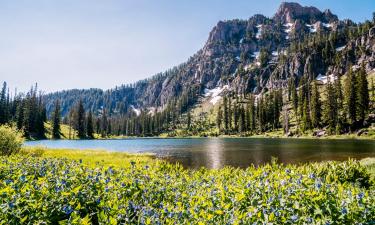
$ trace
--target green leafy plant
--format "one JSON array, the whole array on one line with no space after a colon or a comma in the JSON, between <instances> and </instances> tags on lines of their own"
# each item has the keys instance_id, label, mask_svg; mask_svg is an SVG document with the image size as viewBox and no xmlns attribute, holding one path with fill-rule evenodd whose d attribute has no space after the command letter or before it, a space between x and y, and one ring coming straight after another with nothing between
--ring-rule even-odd
<instances>
[{"instance_id":1,"label":"green leafy plant","mask_svg":"<svg viewBox=\"0 0 375 225\"><path fill-rule=\"evenodd\" d=\"M0 155L10 155L19 152L24 141L23 134L22 132L13 127L6 125L1 125L0 128Z\"/></svg>"}]
</instances>

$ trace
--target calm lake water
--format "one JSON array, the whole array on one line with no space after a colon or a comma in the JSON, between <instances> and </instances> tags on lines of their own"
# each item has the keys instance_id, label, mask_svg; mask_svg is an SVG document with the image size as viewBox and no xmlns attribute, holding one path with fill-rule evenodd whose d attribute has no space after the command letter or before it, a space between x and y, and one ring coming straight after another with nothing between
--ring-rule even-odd
<instances>
[{"instance_id":1,"label":"calm lake water","mask_svg":"<svg viewBox=\"0 0 375 225\"><path fill-rule=\"evenodd\" d=\"M156 157L163 158L173 162L178 162L189 168L198 168L203 166L209 168L220 168L227 165L244 168L251 164L260 165L271 161L271 157L277 157L279 162L288 163L300 163L316 161L335 160L345 160L349 158L354 158L359 159L367 157L375 157L375 141L367 140L321 140L299 139L231 138L205 138L183 139L165 139L142 138L138 139L106 140L52 140L32 141L26 142L25 146L45 146L49 148L90 149L104 149L112 151L118 151L134 153L144 152L155 153Z\"/></svg>"}]
</instances>

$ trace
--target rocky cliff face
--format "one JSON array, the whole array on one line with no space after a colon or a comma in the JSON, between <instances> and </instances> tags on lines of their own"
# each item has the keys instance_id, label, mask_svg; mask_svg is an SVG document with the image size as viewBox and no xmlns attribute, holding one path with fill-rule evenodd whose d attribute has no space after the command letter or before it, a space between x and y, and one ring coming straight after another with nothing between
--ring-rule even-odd
<instances>
[{"instance_id":1,"label":"rocky cliff face","mask_svg":"<svg viewBox=\"0 0 375 225\"><path fill-rule=\"evenodd\" d=\"M204 90L226 86L229 91L241 94L263 92L273 88L285 87L289 78L297 80L302 76L308 76L313 79L320 75L341 74L345 73L349 65L358 65L365 61L368 70L372 70L374 66L375 50L374 42L375 36L375 27L352 39L349 35L354 24L350 21L339 21L337 16L333 14L328 10L322 11L314 7L304 7L296 3L282 3L276 13L271 19L261 15L255 15L247 20L240 20L220 21L212 30L204 47L186 62L170 70L130 86L124 86L95 95L95 100L90 99L90 91L81 92L88 108L96 111L104 107L110 108L111 113L127 113L130 109L135 107L143 109L162 107L172 100L178 100L183 97L196 98L203 94ZM63 109L68 109L78 97L67 91L46 96L48 110L51 111L53 99L62 98Z\"/></svg>"},{"instance_id":2,"label":"rocky cliff face","mask_svg":"<svg viewBox=\"0 0 375 225\"><path fill-rule=\"evenodd\" d=\"M306 23L312 24L317 22L319 21L325 23L329 23L334 22L338 20L338 17L330 12L330 10L326 10L322 12L318 9L314 7L304 7L297 3L289 3L285 2L280 5L280 6L275 15L273 19L282 23L293 23L297 20L300 20Z\"/></svg>"}]
</instances>

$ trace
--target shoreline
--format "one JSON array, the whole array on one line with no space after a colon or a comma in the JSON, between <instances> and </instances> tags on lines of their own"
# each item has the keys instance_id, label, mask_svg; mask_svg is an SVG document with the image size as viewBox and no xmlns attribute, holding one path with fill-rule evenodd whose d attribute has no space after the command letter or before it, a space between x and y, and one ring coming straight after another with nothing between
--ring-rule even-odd
<instances>
[{"instance_id":1,"label":"shoreline","mask_svg":"<svg viewBox=\"0 0 375 225\"><path fill-rule=\"evenodd\" d=\"M68 139L64 138L58 139L52 139L48 138L44 139L38 139L26 140L30 142L47 140L54 141L60 141L65 140L74 141L93 140L91 141L100 140L125 140L130 139L128 140L135 139L207 139L211 138L246 139L299 139L304 140L302 139L315 140L362 140L375 141L375 137L369 136L340 135L324 136L320 137L312 136L304 135L306 136L293 136L289 137L285 136L277 136L269 135L265 134L265 135L239 136L241 135L230 135L208 136L172 136L174 137L163 136L117 136L105 138L83 139Z\"/></svg>"}]
</instances>

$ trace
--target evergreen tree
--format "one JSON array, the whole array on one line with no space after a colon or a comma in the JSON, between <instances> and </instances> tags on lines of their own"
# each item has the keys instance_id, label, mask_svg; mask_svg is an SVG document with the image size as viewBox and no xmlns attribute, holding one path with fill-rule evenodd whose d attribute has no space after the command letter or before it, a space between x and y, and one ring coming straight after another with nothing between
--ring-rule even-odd
<instances>
[{"instance_id":1,"label":"evergreen tree","mask_svg":"<svg viewBox=\"0 0 375 225\"><path fill-rule=\"evenodd\" d=\"M288 134L289 132L289 116L288 107L289 106L285 105L283 107L283 126L284 134Z\"/></svg>"},{"instance_id":2,"label":"evergreen tree","mask_svg":"<svg viewBox=\"0 0 375 225\"><path fill-rule=\"evenodd\" d=\"M82 100L79 100L79 101L76 107L76 129L78 133L78 137L81 139L86 137L85 126L85 112Z\"/></svg>"},{"instance_id":3,"label":"evergreen tree","mask_svg":"<svg viewBox=\"0 0 375 225\"><path fill-rule=\"evenodd\" d=\"M61 119L60 105L60 101L58 100L56 100L55 103L54 111L52 115L52 138L55 139L60 139L61 137L61 131L60 127Z\"/></svg>"},{"instance_id":4,"label":"evergreen tree","mask_svg":"<svg viewBox=\"0 0 375 225\"><path fill-rule=\"evenodd\" d=\"M228 113L228 131L232 131L232 123L233 113L231 99L229 96L228 101L228 107L227 105Z\"/></svg>"},{"instance_id":5,"label":"evergreen tree","mask_svg":"<svg viewBox=\"0 0 375 225\"><path fill-rule=\"evenodd\" d=\"M103 110L103 112L101 120L101 135L103 138L107 136L108 122L108 120L106 110ZM134 134L134 131L132 131L128 133L133 134ZM133 127L129 127L129 131L131 128Z\"/></svg>"},{"instance_id":6,"label":"evergreen tree","mask_svg":"<svg viewBox=\"0 0 375 225\"><path fill-rule=\"evenodd\" d=\"M3 84L3 86L0 95L0 124L3 124L7 122L6 114L7 108L6 102L7 96L6 98L7 85L5 81Z\"/></svg>"},{"instance_id":7,"label":"evergreen tree","mask_svg":"<svg viewBox=\"0 0 375 225\"><path fill-rule=\"evenodd\" d=\"M216 124L219 131L220 133L222 126L222 116L223 118L221 107L219 107L218 110L216 118Z\"/></svg>"},{"instance_id":8,"label":"evergreen tree","mask_svg":"<svg viewBox=\"0 0 375 225\"><path fill-rule=\"evenodd\" d=\"M223 111L224 117L224 126L225 132L226 134L229 130L229 120L230 122L229 117L230 117L229 113L228 104L228 100L226 96L224 96L223 101L224 113Z\"/></svg>"},{"instance_id":9,"label":"evergreen tree","mask_svg":"<svg viewBox=\"0 0 375 225\"><path fill-rule=\"evenodd\" d=\"M356 86L357 88L355 76L353 73L352 68L350 68L349 71L345 80L345 92L346 110L348 117L351 130L353 126L356 121L356 115L357 117L356 110L357 99L356 94Z\"/></svg>"},{"instance_id":10,"label":"evergreen tree","mask_svg":"<svg viewBox=\"0 0 375 225\"><path fill-rule=\"evenodd\" d=\"M334 83L335 87L335 88L336 106L337 104L336 111L337 115L336 134L340 134L342 132L344 124L345 124L345 118L343 104L344 106L344 101L341 83L340 77L338 76L337 76Z\"/></svg>"},{"instance_id":11,"label":"evergreen tree","mask_svg":"<svg viewBox=\"0 0 375 225\"><path fill-rule=\"evenodd\" d=\"M87 117L86 128L87 136L88 138L93 139L94 137L94 131L93 120L93 116L91 111L89 111Z\"/></svg>"},{"instance_id":12,"label":"evergreen tree","mask_svg":"<svg viewBox=\"0 0 375 225\"><path fill-rule=\"evenodd\" d=\"M358 86L357 90L357 94L358 104L357 102L358 117L360 122L363 123L367 115L367 114L369 107L369 94L368 83L365 68L363 63L358 73L357 77L358 81L357 82Z\"/></svg>"},{"instance_id":13,"label":"evergreen tree","mask_svg":"<svg viewBox=\"0 0 375 225\"><path fill-rule=\"evenodd\" d=\"M19 130L23 129L24 123L24 101L20 101L17 106L16 115L16 121L17 129L19 129Z\"/></svg>"},{"instance_id":14,"label":"evergreen tree","mask_svg":"<svg viewBox=\"0 0 375 225\"><path fill-rule=\"evenodd\" d=\"M238 126L238 132L240 132L241 133L246 131L246 127L245 114L243 107L241 106L239 109L238 115L239 113Z\"/></svg>"},{"instance_id":15,"label":"evergreen tree","mask_svg":"<svg viewBox=\"0 0 375 225\"><path fill-rule=\"evenodd\" d=\"M187 129L190 130L191 126L191 115L190 110L187 114Z\"/></svg>"},{"instance_id":16,"label":"evergreen tree","mask_svg":"<svg viewBox=\"0 0 375 225\"><path fill-rule=\"evenodd\" d=\"M248 104L249 110L249 128L252 133L255 129L256 125L256 116L255 101L255 97L252 95L250 95L250 99Z\"/></svg>"},{"instance_id":17,"label":"evergreen tree","mask_svg":"<svg viewBox=\"0 0 375 225\"><path fill-rule=\"evenodd\" d=\"M336 127L337 121L337 103L336 99L335 90L333 86L331 81L328 81L327 85L326 86L326 99L324 105L324 116L325 122L328 126L328 130L329 134L332 134Z\"/></svg>"},{"instance_id":18,"label":"evergreen tree","mask_svg":"<svg viewBox=\"0 0 375 225\"><path fill-rule=\"evenodd\" d=\"M315 81L313 84L311 96L311 122L313 127L320 127L321 117L321 107L320 94L318 90L317 84Z\"/></svg>"}]
</instances>

